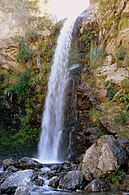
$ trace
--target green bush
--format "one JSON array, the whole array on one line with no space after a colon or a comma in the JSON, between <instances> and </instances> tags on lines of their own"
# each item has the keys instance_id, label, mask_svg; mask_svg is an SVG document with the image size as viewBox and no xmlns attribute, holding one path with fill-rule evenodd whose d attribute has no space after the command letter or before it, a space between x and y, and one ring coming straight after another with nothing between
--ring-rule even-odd
<instances>
[{"instance_id":1,"label":"green bush","mask_svg":"<svg viewBox=\"0 0 129 195\"><path fill-rule=\"evenodd\" d=\"M115 184L119 184L121 181L122 183L123 177L125 174L125 172L124 171L119 168L121 167L117 167L108 177L108 178L111 182Z\"/></svg>"},{"instance_id":2,"label":"green bush","mask_svg":"<svg viewBox=\"0 0 129 195\"><path fill-rule=\"evenodd\" d=\"M26 99L27 95L28 95L30 90L29 88L29 84L31 76L31 74L30 70L26 70L25 72L21 73L22 74L18 77L20 77L18 81L10 87L7 93L8 93L8 95L16 94L19 99L24 100Z\"/></svg>"},{"instance_id":3,"label":"green bush","mask_svg":"<svg viewBox=\"0 0 129 195\"><path fill-rule=\"evenodd\" d=\"M120 97L120 101L124 104L125 110L129 110L129 93L124 93L126 94L122 94Z\"/></svg>"},{"instance_id":4,"label":"green bush","mask_svg":"<svg viewBox=\"0 0 129 195\"><path fill-rule=\"evenodd\" d=\"M115 55L117 60L123 61L124 60L127 53L125 48L121 47L118 46L116 49L116 54Z\"/></svg>"},{"instance_id":5,"label":"green bush","mask_svg":"<svg viewBox=\"0 0 129 195\"><path fill-rule=\"evenodd\" d=\"M129 114L127 113L121 113L121 114L113 120L118 123L119 123L123 126L126 124L127 120L128 117L129 119Z\"/></svg>"},{"instance_id":6,"label":"green bush","mask_svg":"<svg viewBox=\"0 0 129 195\"><path fill-rule=\"evenodd\" d=\"M23 39L22 39L20 43L19 44L19 50L18 57L18 61L22 61L21 62L25 63L29 60L32 59L32 52L33 54L32 49L28 44L27 46L27 42L26 44Z\"/></svg>"},{"instance_id":7,"label":"green bush","mask_svg":"<svg viewBox=\"0 0 129 195\"><path fill-rule=\"evenodd\" d=\"M89 116L90 118L94 123L99 121L100 117L100 113L101 115L100 111L93 107L93 109L92 107L89 111Z\"/></svg>"},{"instance_id":8,"label":"green bush","mask_svg":"<svg viewBox=\"0 0 129 195\"><path fill-rule=\"evenodd\" d=\"M32 30L28 30L26 33L26 35L25 35L28 41L37 41L38 37L38 33L36 31Z\"/></svg>"},{"instance_id":9,"label":"green bush","mask_svg":"<svg viewBox=\"0 0 129 195\"><path fill-rule=\"evenodd\" d=\"M104 53L104 50L98 47L94 47L89 54L89 56L91 67L95 69L96 68L100 67L104 65L104 59L106 56L107 55L105 51Z\"/></svg>"},{"instance_id":10,"label":"green bush","mask_svg":"<svg viewBox=\"0 0 129 195\"><path fill-rule=\"evenodd\" d=\"M109 83L109 85L107 87L107 98L108 96L109 100L112 100L114 96L117 92L117 90L115 84L111 83Z\"/></svg>"}]
</instances>

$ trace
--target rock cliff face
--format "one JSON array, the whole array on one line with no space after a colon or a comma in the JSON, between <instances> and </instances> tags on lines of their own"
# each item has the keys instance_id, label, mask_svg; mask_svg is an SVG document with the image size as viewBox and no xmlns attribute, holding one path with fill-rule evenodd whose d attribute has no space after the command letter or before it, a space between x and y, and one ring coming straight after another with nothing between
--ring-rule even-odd
<instances>
[{"instance_id":1,"label":"rock cliff face","mask_svg":"<svg viewBox=\"0 0 129 195\"><path fill-rule=\"evenodd\" d=\"M83 64L83 67L81 71L80 83L77 90L77 104L78 118L80 125L81 133L77 128L76 132L76 136L71 140L75 143L76 151L82 152L100 136L106 134L113 134L117 137L127 137L128 139L129 127L128 123L129 117L129 65L129 30L128 32L129 24L129 8L128 10L129 2L126 0L121 0L106 1L100 0L102 1L91 1L91 6L78 18L73 36L76 37L76 46L79 50L79 54L78 63Z\"/></svg>"}]
</instances>

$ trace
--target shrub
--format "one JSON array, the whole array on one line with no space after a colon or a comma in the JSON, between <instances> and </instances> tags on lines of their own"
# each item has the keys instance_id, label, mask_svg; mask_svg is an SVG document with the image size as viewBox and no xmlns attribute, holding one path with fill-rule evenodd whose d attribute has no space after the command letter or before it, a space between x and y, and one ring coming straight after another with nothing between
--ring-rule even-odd
<instances>
[{"instance_id":1,"label":"shrub","mask_svg":"<svg viewBox=\"0 0 129 195\"><path fill-rule=\"evenodd\" d=\"M119 123L123 126L126 124L127 120L128 117L129 119L129 114L127 113L121 113L121 114L113 120L118 123Z\"/></svg>"},{"instance_id":2,"label":"shrub","mask_svg":"<svg viewBox=\"0 0 129 195\"><path fill-rule=\"evenodd\" d=\"M115 55L117 60L123 61L124 60L127 53L125 48L118 46L116 49L116 54Z\"/></svg>"},{"instance_id":3,"label":"shrub","mask_svg":"<svg viewBox=\"0 0 129 195\"><path fill-rule=\"evenodd\" d=\"M19 99L24 101L29 93L30 88L29 90L29 84L31 75L30 70L28 70L22 73L21 74L19 79L16 83L11 86L7 93L9 94L7 95L16 94Z\"/></svg>"},{"instance_id":4,"label":"shrub","mask_svg":"<svg viewBox=\"0 0 129 195\"><path fill-rule=\"evenodd\" d=\"M89 115L90 119L94 122L98 122L100 117L100 111L93 107L93 109L92 107L89 111Z\"/></svg>"},{"instance_id":5,"label":"shrub","mask_svg":"<svg viewBox=\"0 0 129 195\"><path fill-rule=\"evenodd\" d=\"M18 61L20 61L24 63L31 59L32 57L32 48L25 43L23 39L22 39L20 43L19 44L19 50L18 57Z\"/></svg>"},{"instance_id":6,"label":"shrub","mask_svg":"<svg viewBox=\"0 0 129 195\"><path fill-rule=\"evenodd\" d=\"M96 68L103 66L104 62L104 59L106 56L107 55L106 52L103 51L103 49L96 47L94 47L91 51L89 55L89 56L91 67L95 69Z\"/></svg>"},{"instance_id":7,"label":"shrub","mask_svg":"<svg viewBox=\"0 0 129 195\"><path fill-rule=\"evenodd\" d=\"M38 37L38 33L36 31L32 30L28 30L26 33L26 37L28 41L37 41Z\"/></svg>"},{"instance_id":8,"label":"shrub","mask_svg":"<svg viewBox=\"0 0 129 195\"><path fill-rule=\"evenodd\" d=\"M114 96L117 92L116 86L112 83L109 83L108 87L107 85L107 97L110 99L108 100L112 100Z\"/></svg>"},{"instance_id":9,"label":"shrub","mask_svg":"<svg viewBox=\"0 0 129 195\"><path fill-rule=\"evenodd\" d=\"M125 174L126 173L122 170L120 170L120 167L117 167L108 177L109 180L111 180L111 182L115 184L119 184L121 181L122 183L123 177Z\"/></svg>"}]
</instances>

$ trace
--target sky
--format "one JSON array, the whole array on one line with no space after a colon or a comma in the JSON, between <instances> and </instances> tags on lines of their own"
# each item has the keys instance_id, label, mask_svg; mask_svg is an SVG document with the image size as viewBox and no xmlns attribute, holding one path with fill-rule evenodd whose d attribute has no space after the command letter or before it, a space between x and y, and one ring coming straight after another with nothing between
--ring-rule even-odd
<instances>
[{"instance_id":1,"label":"sky","mask_svg":"<svg viewBox=\"0 0 129 195\"><path fill-rule=\"evenodd\" d=\"M87 8L89 4L89 0L49 0L49 3L47 5L47 10L50 14L57 15L55 16L59 19L58 20L69 17L72 18L76 17L77 16L81 13Z\"/></svg>"}]
</instances>

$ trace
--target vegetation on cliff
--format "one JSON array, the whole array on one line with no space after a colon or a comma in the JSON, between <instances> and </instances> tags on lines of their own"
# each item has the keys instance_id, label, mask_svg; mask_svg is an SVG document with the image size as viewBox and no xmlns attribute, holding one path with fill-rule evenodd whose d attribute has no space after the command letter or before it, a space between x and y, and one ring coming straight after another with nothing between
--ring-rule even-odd
<instances>
[{"instance_id":1,"label":"vegetation on cliff","mask_svg":"<svg viewBox=\"0 0 129 195\"><path fill-rule=\"evenodd\" d=\"M24 35L16 36L15 34L12 38L13 44L16 45L15 65L11 66L6 66L2 65L1 68L0 78L1 82L1 88L0 92L1 98L0 100L1 104L0 108L1 114L0 136L0 140L1 144L0 149L1 153L5 154L9 147L13 154L21 151L23 152L26 147L26 151L32 151L37 149L37 146L40 132L42 113L44 103L47 90L48 75L49 75L52 59L58 34L62 25L62 21L54 25L49 17L45 16L40 18L35 28L27 29ZM46 29L44 34L39 32L39 26ZM5 60L8 61L8 57L7 59L5 55Z\"/></svg>"}]
</instances>

